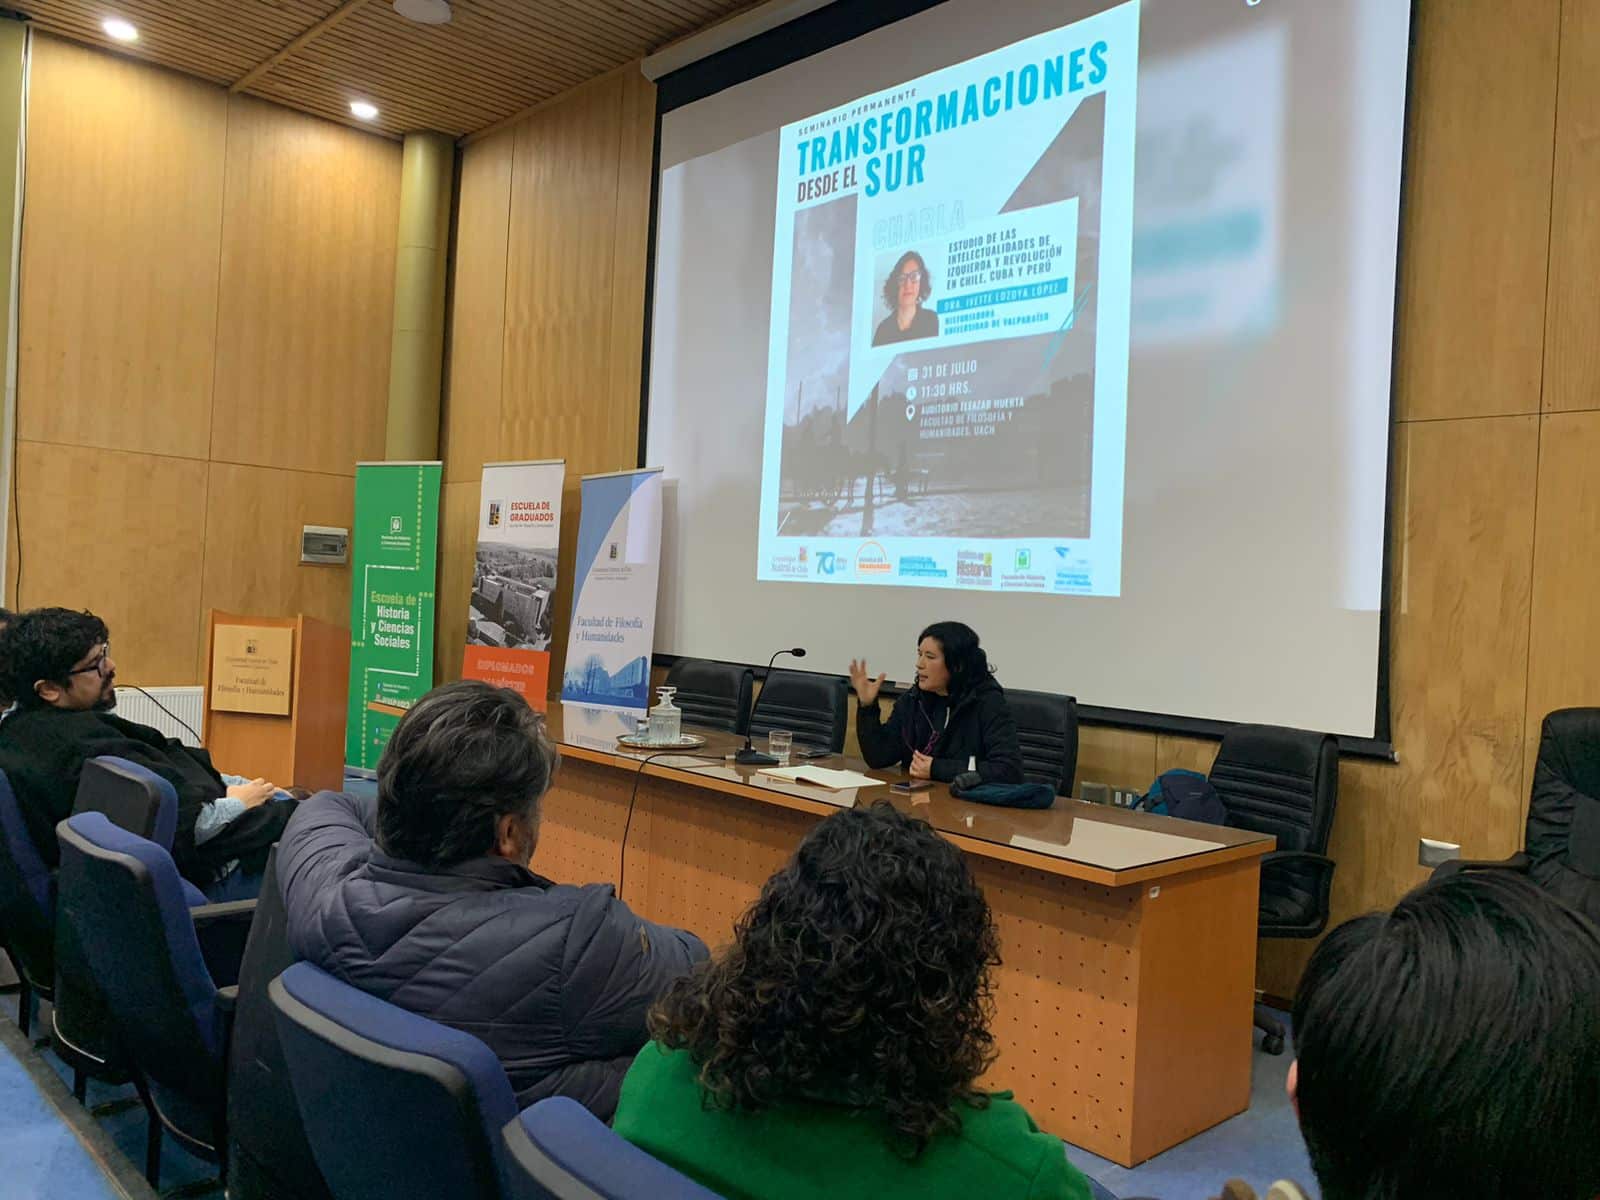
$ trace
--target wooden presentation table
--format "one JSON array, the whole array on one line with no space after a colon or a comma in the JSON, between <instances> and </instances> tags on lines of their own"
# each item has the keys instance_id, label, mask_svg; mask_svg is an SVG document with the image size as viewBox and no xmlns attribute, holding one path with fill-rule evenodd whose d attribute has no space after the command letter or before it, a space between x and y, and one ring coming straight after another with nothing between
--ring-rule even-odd
<instances>
[{"instance_id":1,"label":"wooden presentation table","mask_svg":"<svg viewBox=\"0 0 1600 1200\"><path fill-rule=\"evenodd\" d=\"M813 825L837 809L884 799L925 820L963 851L994 912L1003 960L995 975L997 1061L984 1085L1013 1090L1043 1129L1104 1157L1130 1167L1246 1109L1250 1090L1259 859L1276 846L1273 837L1059 798L1050 811L998 809L956 800L945 786L901 796L882 786L838 793L772 779L724 759L742 740L710 732L705 750L659 757L618 749L614 738L635 723L617 714L553 704L547 723L564 761L545 803L534 869L563 882L617 882L628 905L648 919L692 930L714 948L731 940L733 924ZM817 765L853 768L889 781L900 776L837 755Z\"/></svg>"}]
</instances>

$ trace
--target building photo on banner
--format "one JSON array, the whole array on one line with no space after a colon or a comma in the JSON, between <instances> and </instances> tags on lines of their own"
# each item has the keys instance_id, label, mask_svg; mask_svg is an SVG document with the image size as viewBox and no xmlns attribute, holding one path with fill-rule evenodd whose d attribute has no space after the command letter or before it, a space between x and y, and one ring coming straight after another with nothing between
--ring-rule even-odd
<instances>
[{"instance_id":1,"label":"building photo on banner","mask_svg":"<svg viewBox=\"0 0 1600 1200\"><path fill-rule=\"evenodd\" d=\"M661 470L657 468L583 477L581 484L581 505L571 626L561 697L563 704L606 710L641 713L647 708L659 573L663 490Z\"/></svg>"},{"instance_id":2,"label":"building photo on banner","mask_svg":"<svg viewBox=\"0 0 1600 1200\"><path fill-rule=\"evenodd\" d=\"M372 773L400 717L433 686L436 558L442 462L415 463L360 463L356 471L354 527L351 540L352 586L349 701L346 732L346 765L362 773Z\"/></svg>"},{"instance_id":3,"label":"building photo on banner","mask_svg":"<svg viewBox=\"0 0 1600 1200\"><path fill-rule=\"evenodd\" d=\"M515 690L541 711L546 708L560 536L561 493L566 472L563 459L483 465L477 535L462 675Z\"/></svg>"}]
</instances>

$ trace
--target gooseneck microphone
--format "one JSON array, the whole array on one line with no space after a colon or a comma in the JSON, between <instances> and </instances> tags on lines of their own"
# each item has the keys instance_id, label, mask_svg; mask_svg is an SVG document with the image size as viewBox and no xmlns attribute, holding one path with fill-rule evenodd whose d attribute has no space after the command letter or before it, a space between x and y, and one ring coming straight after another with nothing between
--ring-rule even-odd
<instances>
[{"instance_id":1,"label":"gooseneck microphone","mask_svg":"<svg viewBox=\"0 0 1600 1200\"><path fill-rule=\"evenodd\" d=\"M776 765L778 761L776 757L754 749L752 745L750 727L759 708L760 698L758 697L747 726L745 746L735 754L734 761L741 765ZM806 650L800 647L777 650L769 661L766 671L766 678L770 679L772 666L777 657L787 654L797 658L805 658Z\"/></svg>"}]
</instances>

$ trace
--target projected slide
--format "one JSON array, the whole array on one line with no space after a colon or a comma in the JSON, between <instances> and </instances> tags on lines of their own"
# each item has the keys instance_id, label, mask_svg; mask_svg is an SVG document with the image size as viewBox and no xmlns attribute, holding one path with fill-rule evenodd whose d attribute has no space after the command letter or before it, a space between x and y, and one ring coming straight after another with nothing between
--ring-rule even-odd
<instances>
[{"instance_id":1,"label":"projected slide","mask_svg":"<svg viewBox=\"0 0 1600 1200\"><path fill-rule=\"evenodd\" d=\"M756 578L1116 597L1121 585L1139 4L1135 1L786 125L780 134Z\"/></svg>"}]
</instances>

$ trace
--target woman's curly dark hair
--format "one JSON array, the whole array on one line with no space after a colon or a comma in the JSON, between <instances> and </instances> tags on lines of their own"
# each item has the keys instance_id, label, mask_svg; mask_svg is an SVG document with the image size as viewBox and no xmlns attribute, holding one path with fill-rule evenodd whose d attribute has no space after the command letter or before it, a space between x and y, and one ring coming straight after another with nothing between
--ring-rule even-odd
<instances>
[{"instance_id":1,"label":"woman's curly dark hair","mask_svg":"<svg viewBox=\"0 0 1600 1200\"><path fill-rule=\"evenodd\" d=\"M900 1152L915 1158L936 1134L960 1130L957 1102L981 1108L988 1100L974 1083L993 1061L991 968L999 963L997 935L988 906L959 852L922 822L883 803L833 814L813 830L736 925L735 944L673 985L650 1014L650 1033L665 1046L690 1052L709 1103L725 1109L760 1110L786 1098L806 1096L883 1110Z\"/></svg>"}]
</instances>

